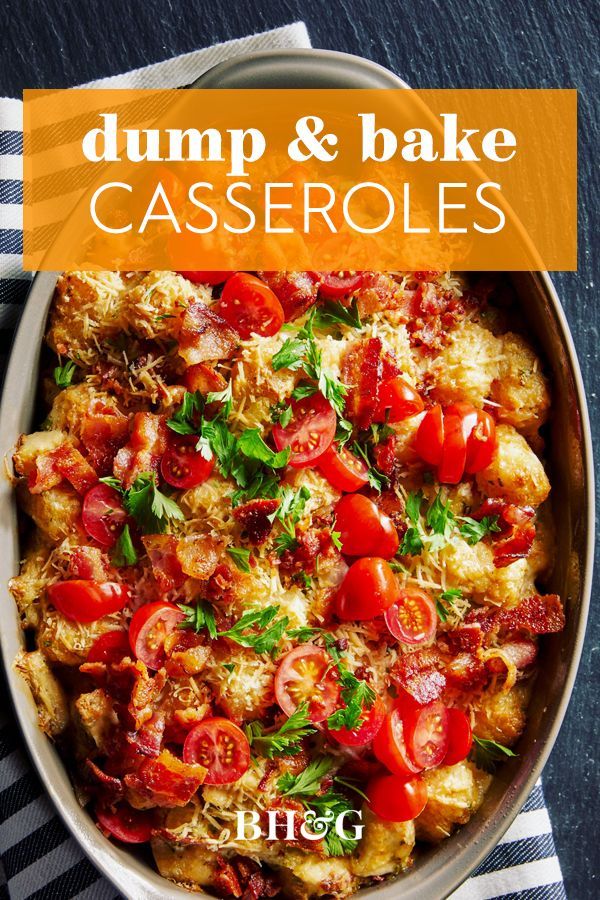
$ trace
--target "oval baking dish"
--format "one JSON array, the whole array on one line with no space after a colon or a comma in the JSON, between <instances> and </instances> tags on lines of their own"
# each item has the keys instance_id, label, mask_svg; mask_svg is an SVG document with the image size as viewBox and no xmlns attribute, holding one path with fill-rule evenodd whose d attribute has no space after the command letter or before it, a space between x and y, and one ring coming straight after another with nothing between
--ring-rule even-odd
<instances>
[{"instance_id":1,"label":"oval baking dish","mask_svg":"<svg viewBox=\"0 0 600 900\"><path fill-rule=\"evenodd\" d=\"M400 887L406 900L445 897L471 873L504 833L519 810L540 773L558 733L570 695L582 647L591 583L593 535L593 471L588 417L581 378L573 344L561 306L547 273L515 273L512 278L526 324L541 347L553 385L554 400L549 443L549 465L553 482L552 502L557 514L557 562L548 588L565 599L567 623L565 631L544 640L542 652L543 680L539 680L529 709L528 726L517 747L518 757L507 763L497 776L480 810L467 825L434 849L420 853L412 870L400 877L401 881L362 890L358 896L392 900ZM90 858L125 897L155 899L165 897L190 898L190 893L169 883L156 873L146 857L120 849L102 836L85 810L79 807L68 776L56 751L39 729L35 705L24 682L11 665L24 640L15 604L5 586L18 571L20 554L14 493L6 478L0 486L0 518L4 551L0 565L3 624L1 639L7 677L17 715L36 768L63 819ZM206 73L193 87L208 88L392 88L407 87L398 77L371 62L339 53L312 50L263 53L225 62ZM9 458L19 436L30 429L34 414L39 357L46 319L57 277L49 272L36 277L16 336L6 378L0 417L1 453Z\"/></svg>"}]
</instances>

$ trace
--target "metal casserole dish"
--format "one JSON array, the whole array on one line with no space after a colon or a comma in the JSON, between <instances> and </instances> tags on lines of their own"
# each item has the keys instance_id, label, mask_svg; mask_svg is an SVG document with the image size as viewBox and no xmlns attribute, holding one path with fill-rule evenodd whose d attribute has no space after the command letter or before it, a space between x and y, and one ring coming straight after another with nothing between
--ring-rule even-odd
<instances>
[{"instance_id":1,"label":"metal casserole dish","mask_svg":"<svg viewBox=\"0 0 600 900\"><path fill-rule=\"evenodd\" d=\"M565 714L582 649L591 584L593 547L593 472L589 421L581 376L570 332L553 284L546 273L515 273L511 278L521 302L524 320L540 346L553 384L553 410L549 438L549 461L557 536L556 566L548 589L564 597L567 617L566 631L542 641L543 679L539 679L529 710L528 725L518 745L518 757L505 765L496 777L479 812L454 835L435 848L419 854L413 869L395 881L361 891L360 896L393 900L400 886L406 900L445 897L465 879L500 839L523 804L550 753ZM19 722L36 768L63 819L88 856L124 896L137 899L190 898L190 893L164 881L153 869L150 858L121 849L103 837L87 813L78 806L67 772L54 748L38 727L35 706L26 684L13 668L13 661L24 640L15 603L7 588L7 581L18 572L20 558L15 497L7 478L0 484L0 537L4 551L0 560L0 609L3 625L0 636L6 675ZM392 88L407 87L398 77L371 62L338 52L308 50L261 53L226 62L207 72L193 87L207 88ZM40 348L56 279L53 273L40 273L35 280L14 343L5 383L0 418L0 452L9 456L20 433L30 430L34 415Z\"/></svg>"}]
</instances>

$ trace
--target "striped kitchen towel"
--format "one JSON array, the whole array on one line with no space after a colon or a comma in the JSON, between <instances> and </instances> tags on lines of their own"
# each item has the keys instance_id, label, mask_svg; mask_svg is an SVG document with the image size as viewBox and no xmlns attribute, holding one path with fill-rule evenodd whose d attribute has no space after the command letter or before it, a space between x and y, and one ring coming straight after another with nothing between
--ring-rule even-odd
<instances>
[{"instance_id":1,"label":"striped kitchen towel","mask_svg":"<svg viewBox=\"0 0 600 900\"><path fill-rule=\"evenodd\" d=\"M115 890L97 871L62 825L24 751L17 724L4 712L0 717L0 899L21 900L117 900ZM487 900L493 898L508 900L562 900L566 897L541 784L538 783L505 837L471 877L452 895L451 900ZM30 276L21 269L22 231L22 112L20 100L0 99L0 358L7 353L12 335L29 288ZM143 69L91 83L85 87L178 87L189 83L219 61L240 54L263 49L309 47L310 41L304 23L296 23L287 27L193 52Z\"/></svg>"}]
</instances>

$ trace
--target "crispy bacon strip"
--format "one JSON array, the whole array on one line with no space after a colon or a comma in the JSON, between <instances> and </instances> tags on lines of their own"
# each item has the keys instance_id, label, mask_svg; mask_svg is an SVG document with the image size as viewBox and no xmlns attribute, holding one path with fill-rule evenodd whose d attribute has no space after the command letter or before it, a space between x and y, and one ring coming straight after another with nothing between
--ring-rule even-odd
<instances>
[{"instance_id":1,"label":"crispy bacon strip","mask_svg":"<svg viewBox=\"0 0 600 900\"><path fill-rule=\"evenodd\" d=\"M535 516L535 510L531 507L522 507L508 503L499 498L488 498L474 514L473 518L480 520L486 516L497 516L500 531L494 535L494 565L498 568L505 567L522 558L526 558L530 552L535 538L536 530L533 520Z\"/></svg>"},{"instance_id":2,"label":"crispy bacon strip","mask_svg":"<svg viewBox=\"0 0 600 900\"><path fill-rule=\"evenodd\" d=\"M174 535L146 535L141 538L150 560L153 575L162 591L167 592L181 586L186 578L178 554L178 546L180 542Z\"/></svg>"},{"instance_id":3,"label":"crispy bacon strip","mask_svg":"<svg viewBox=\"0 0 600 900\"><path fill-rule=\"evenodd\" d=\"M165 720L164 715L155 712L150 719L136 731L126 733L126 737L127 741L135 746L144 756L155 757L159 755L161 749L163 737L165 729Z\"/></svg>"},{"instance_id":4,"label":"crispy bacon strip","mask_svg":"<svg viewBox=\"0 0 600 900\"><path fill-rule=\"evenodd\" d=\"M50 451L38 455L35 462L35 467L30 473L28 479L28 486L31 493L36 494L41 493L57 485L65 478L79 494L84 494L98 481L98 477L94 469L81 453L71 443L65 443Z\"/></svg>"},{"instance_id":5,"label":"crispy bacon strip","mask_svg":"<svg viewBox=\"0 0 600 900\"><path fill-rule=\"evenodd\" d=\"M167 750L163 750L156 758L148 758L143 761L136 772L125 775L124 780L125 785L139 795L159 807L176 807L185 806L192 798L204 781L207 770L201 765L187 764Z\"/></svg>"},{"instance_id":6,"label":"crispy bacon strip","mask_svg":"<svg viewBox=\"0 0 600 900\"><path fill-rule=\"evenodd\" d=\"M184 536L176 544L176 556L183 574L199 580L207 580L214 572L218 564L223 545L222 542L208 535L195 535Z\"/></svg>"},{"instance_id":7,"label":"crispy bacon strip","mask_svg":"<svg viewBox=\"0 0 600 900\"><path fill-rule=\"evenodd\" d=\"M227 359L232 356L239 342L239 338L235 330L218 314L201 302L197 302L188 307L183 315L178 339L179 353L190 367L211 360Z\"/></svg>"},{"instance_id":8,"label":"crispy bacon strip","mask_svg":"<svg viewBox=\"0 0 600 900\"><path fill-rule=\"evenodd\" d=\"M167 447L167 429L165 417L146 412L135 413L133 419L131 435L128 443L119 450L115 456L113 470L114 474L126 488L131 487L137 476L145 473L158 471L160 460Z\"/></svg>"},{"instance_id":9,"label":"crispy bacon strip","mask_svg":"<svg viewBox=\"0 0 600 900\"><path fill-rule=\"evenodd\" d=\"M405 654L394 664L390 674L394 681L415 699L418 703L425 704L437 699L441 696L446 686L446 678L441 670L442 660L436 648L432 647Z\"/></svg>"},{"instance_id":10,"label":"crispy bacon strip","mask_svg":"<svg viewBox=\"0 0 600 900\"><path fill-rule=\"evenodd\" d=\"M129 425L128 418L115 408L105 404L101 400L93 399L83 418L81 429L81 441L95 470L102 476L110 474L114 457L118 450L126 443L129 433Z\"/></svg>"},{"instance_id":11,"label":"crispy bacon strip","mask_svg":"<svg viewBox=\"0 0 600 900\"><path fill-rule=\"evenodd\" d=\"M122 781L120 778L108 774L102 770L88 757L85 761L85 766L94 780L98 782L101 786L109 791L113 796L117 797L122 796L124 789Z\"/></svg>"},{"instance_id":12,"label":"crispy bacon strip","mask_svg":"<svg viewBox=\"0 0 600 900\"><path fill-rule=\"evenodd\" d=\"M280 559L280 569L288 574L295 574L303 572L311 576L316 570L317 562L320 555L325 552L332 546L330 532L326 529L316 530L318 529L310 528L305 531L296 533L296 539L297 545L294 550L285 550Z\"/></svg>"},{"instance_id":13,"label":"crispy bacon strip","mask_svg":"<svg viewBox=\"0 0 600 900\"><path fill-rule=\"evenodd\" d=\"M75 579L89 579L101 582L111 580L111 567L107 555L97 547L85 546L75 546L69 554L68 559L67 577Z\"/></svg>"},{"instance_id":14,"label":"crispy bacon strip","mask_svg":"<svg viewBox=\"0 0 600 900\"><path fill-rule=\"evenodd\" d=\"M250 543L261 544L265 542L271 532L273 525L269 518L277 509L280 503L279 499L254 499L233 509L233 516L242 526L246 530Z\"/></svg>"},{"instance_id":15,"label":"crispy bacon strip","mask_svg":"<svg viewBox=\"0 0 600 900\"><path fill-rule=\"evenodd\" d=\"M307 272L258 272L259 277L268 284L279 300L283 308L286 321L290 321L302 315L316 302L318 294L319 277L317 273Z\"/></svg>"},{"instance_id":16,"label":"crispy bacon strip","mask_svg":"<svg viewBox=\"0 0 600 900\"><path fill-rule=\"evenodd\" d=\"M374 272L364 272L362 285L356 295L360 316L367 317L377 312L390 309L399 310L409 316L411 308L413 292L404 291L390 276Z\"/></svg>"},{"instance_id":17,"label":"crispy bacon strip","mask_svg":"<svg viewBox=\"0 0 600 900\"><path fill-rule=\"evenodd\" d=\"M526 631L537 635L560 632L565 627L565 615L560 598L557 594L543 595L536 594L523 600L514 607L507 609L494 609L487 607L470 611L465 620L466 624L475 623L480 626L485 636L501 632Z\"/></svg>"},{"instance_id":18,"label":"crispy bacon strip","mask_svg":"<svg viewBox=\"0 0 600 900\"><path fill-rule=\"evenodd\" d=\"M184 375L184 379L185 385L188 391L193 392L198 391L203 394L222 391L226 387L227 383L224 377L213 368L203 363L198 363L187 368Z\"/></svg>"},{"instance_id":19,"label":"crispy bacon strip","mask_svg":"<svg viewBox=\"0 0 600 900\"><path fill-rule=\"evenodd\" d=\"M378 338L370 338L353 344L343 359L341 372L342 380L350 389L346 398L346 416L357 424L359 428L368 428L373 421L377 409L383 370L382 351L382 341Z\"/></svg>"}]
</instances>

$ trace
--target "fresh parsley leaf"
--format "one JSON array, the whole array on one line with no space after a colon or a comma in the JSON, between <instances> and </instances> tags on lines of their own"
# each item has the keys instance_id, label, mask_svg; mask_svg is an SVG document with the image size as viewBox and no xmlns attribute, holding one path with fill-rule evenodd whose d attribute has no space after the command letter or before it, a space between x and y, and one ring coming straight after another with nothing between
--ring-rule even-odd
<instances>
[{"instance_id":1,"label":"fresh parsley leaf","mask_svg":"<svg viewBox=\"0 0 600 900\"><path fill-rule=\"evenodd\" d=\"M371 436L374 444L376 445L383 442L389 437L395 434L394 429L387 424L379 423L372 423L370 427L371 431Z\"/></svg>"},{"instance_id":2,"label":"fresh parsley leaf","mask_svg":"<svg viewBox=\"0 0 600 900\"><path fill-rule=\"evenodd\" d=\"M333 530L330 534L331 540L334 546L338 551L342 551L341 532Z\"/></svg>"},{"instance_id":3,"label":"fresh parsley leaf","mask_svg":"<svg viewBox=\"0 0 600 900\"><path fill-rule=\"evenodd\" d=\"M368 468L367 476L370 486L380 493L383 489L387 487L389 480L385 475L373 466L369 457L367 449L361 445L358 441L355 441L352 448L354 452L364 460Z\"/></svg>"},{"instance_id":4,"label":"fresh parsley leaf","mask_svg":"<svg viewBox=\"0 0 600 900\"><path fill-rule=\"evenodd\" d=\"M179 604L179 608L186 616L180 627L193 629L198 633L205 629L207 630L209 635L213 640L218 636L214 611L211 605L205 602L200 602L195 607Z\"/></svg>"},{"instance_id":5,"label":"fresh parsley leaf","mask_svg":"<svg viewBox=\"0 0 600 900\"><path fill-rule=\"evenodd\" d=\"M242 503L258 497L265 498L274 498L278 496L280 488L280 483L278 477L272 472L268 472L264 470L258 470L250 479L245 488L241 488L233 492L231 496L232 505L234 508Z\"/></svg>"},{"instance_id":6,"label":"fresh parsley leaf","mask_svg":"<svg viewBox=\"0 0 600 900\"><path fill-rule=\"evenodd\" d=\"M364 711L372 707L376 698L376 694L366 681L357 679L356 676L341 666L338 666L342 684L341 699L344 703L344 707L335 711L327 720L328 729L337 730L344 728L351 730L357 727L361 723Z\"/></svg>"},{"instance_id":7,"label":"fresh parsley leaf","mask_svg":"<svg viewBox=\"0 0 600 900\"><path fill-rule=\"evenodd\" d=\"M324 850L329 857L338 857L348 855L354 852L358 844L358 840L354 837L353 832L343 829L343 837L338 836L334 824L343 813L350 813L353 809L353 805L344 795L329 790L326 794L313 798L308 805L310 809L315 811L319 817L328 816L332 822L324 838Z\"/></svg>"},{"instance_id":8,"label":"fresh parsley leaf","mask_svg":"<svg viewBox=\"0 0 600 900\"><path fill-rule=\"evenodd\" d=\"M284 428L288 426L292 418L293 412L291 404L287 403L283 401L279 401L278 403L272 405L270 409L271 415L271 420L274 424L279 423Z\"/></svg>"},{"instance_id":9,"label":"fresh parsley leaf","mask_svg":"<svg viewBox=\"0 0 600 900\"><path fill-rule=\"evenodd\" d=\"M277 786L282 796L292 797L300 795L311 795L315 794L319 791L322 779L328 774L333 765L333 759L329 757L323 756L313 759L305 769L297 775L287 772L279 778Z\"/></svg>"},{"instance_id":10,"label":"fresh parsley leaf","mask_svg":"<svg viewBox=\"0 0 600 900\"><path fill-rule=\"evenodd\" d=\"M417 555L421 553L424 548L424 546L419 529L415 525L408 528L403 537L402 543L398 552L400 556L411 555Z\"/></svg>"},{"instance_id":11,"label":"fresh parsley leaf","mask_svg":"<svg viewBox=\"0 0 600 900\"><path fill-rule=\"evenodd\" d=\"M429 549L433 551L439 549L445 545L456 523L456 518L450 507L450 501L448 500L444 503L441 490L439 491L427 511L426 518L426 524L432 529L433 533L429 541Z\"/></svg>"},{"instance_id":12,"label":"fresh parsley leaf","mask_svg":"<svg viewBox=\"0 0 600 900\"><path fill-rule=\"evenodd\" d=\"M230 673L232 673L235 669L235 664L233 663L223 663L223 667Z\"/></svg>"},{"instance_id":13,"label":"fresh parsley leaf","mask_svg":"<svg viewBox=\"0 0 600 900\"><path fill-rule=\"evenodd\" d=\"M497 763L511 757L518 756L511 749L493 740L485 739L473 735L473 748L470 755L473 761L477 767L489 772L494 773Z\"/></svg>"},{"instance_id":14,"label":"fresh parsley leaf","mask_svg":"<svg viewBox=\"0 0 600 900\"><path fill-rule=\"evenodd\" d=\"M352 436L353 428L353 424L344 418L340 417L338 420L335 437L338 447L343 447Z\"/></svg>"},{"instance_id":15,"label":"fresh parsley leaf","mask_svg":"<svg viewBox=\"0 0 600 900\"><path fill-rule=\"evenodd\" d=\"M289 617L285 616L273 622L280 608L278 605L247 611L233 627L225 631L218 632L218 636L228 638L241 646L254 649L257 654L271 653L280 641L289 623Z\"/></svg>"},{"instance_id":16,"label":"fresh parsley leaf","mask_svg":"<svg viewBox=\"0 0 600 900\"><path fill-rule=\"evenodd\" d=\"M293 371L302 367L304 357L306 350L305 341L297 337L287 339L278 351L272 356L272 368L277 371L283 368L287 368Z\"/></svg>"},{"instance_id":17,"label":"fresh parsley leaf","mask_svg":"<svg viewBox=\"0 0 600 900\"><path fill-rule=\"evenodd\" d=\"M68 360L64 365L55 367L53 373L55 383L59 389L63 389L71 385L76 369L76 365L72 360Z\"/></svg>"},{"instance_id":18,"label":"fresh parsley leaf","mask_svg":"<svg viewBox=\"0 0 600 900\"><path fill-rule=\"evenodd\" d=\"M261 723L257 720L245 726L245 732L252 749L260 755L269 759L278 756L294 756L302 751L301 741L306 737L317 732L307 715L308 709L308 704L303 704L297 708L287 720L277 729L270 731L265 731Z\"/></svg>"},{"instance_id":19,"label":"fresh parsley leaf","mask_svg":"<svg viewBox=\"0 0 600 900\"><path fill-rule=\"evenodd\" d=\"M498 524L498 515L483 517L480 521L469 517L459 517L460 524L459 531L461 536L465 538L470 545L475 545L490 533L497 532L501 530Z\"/></svg>"},{"instance_id":20,"label":"fresh parsley leaf","mask_svg":"<svg viewBox=\"0 0 600 900\"><path fill-rule=\"evenodd\" d=\"M298 574L302 581L304 589L308 590L312 588L312 578L305 572L303 571Z\"/></svg>"},{"instance_id":21,"label":"fresh parsley leaf","mask_svg":"<svg viewBox=\"0 0 600 900\"><path fill-rule=\"evenodd\" d=\"M238 446L236 437L228 429L224 420L218 417L210 421L203 420L201 428L201 436L208 444L217 461L217 466L222 476L226 478L230 476L235 466Z\"/></svg>"},{"instance_id":22,"label":"fresh parsley leaf","mask_svg":"<svg viewBox=\"0 0 600 900\"><path fill-rule=\"evenodd\" d=\"M263 439L258 428L252 428L244 431L238 440L238 450L250 459L256 460L276 469L285 467L289 459L292 450L289 447L277 452L270 449Z\"/></svg>"},{"instance_id":23,"label":"fresh parsley leaf","mask_svg":"<svg viewBox=\"0 0 600 900\"><path fill-rule=\"evenodd\" d=\"M204 400L200 392L185 392L181 406L171 418L167 420L167 426L172 430L180 434L195 434L199 431L200 420L204 407Z\"/></svg>"},{"instance_id":24,"label":"fresh parsley leaf","mask_svg":"<svg viewBox=\"0 0 600 900\"><path fill-rule=\"evenodd\" d=\"M296 531L296 525L303 516L307 500L310 498L310 491L303 485L296 493L290 487L284 487L279 491L280 504L276 511L270 516L271 521L278 519L282 524L284 530L274 541L275 550L280 557L286 550L293 550L297 548Z\"/></svg>"},{"instance_id":25,"label":"fresh parsley leaf","mask_svg":"<svg viewBox=\"0 0 600 900\"><path fill-rule=\"evenodd\" d=\"M138 560L138 556L132 541L130 532L129 525L126 523L114 547L111 560L113 564L118 567L122 567L136 564Z\"/></svg>"},{"instance_id":26,"label":"fresh parsley leaf","mask_svg":"<svg viewBox=\"0 0 600 900\"><path fill-rule=\"evenodd\" d=\"M436 600L436 610L441 622L445 623L450 615L454 610L454 600L462 598L462 591L459 589L448 589L440 594L440 595Z\"/></svg>"},{"instance_id":27,"label":"fresh parsley leaf","mask_svg":"<svg viewBox=\"0 0 600 900\"><path fill-rule=\"evenodd\" d=\"M418 526L420 519L420 512L423 500L423 493L421 489L417 492L408 492L406 499L406 513L413 526Z\"/></svg>"},{"instance_id":28,"label":"fresh parsley leaf","mask_svg":"<svg viewBox=\"0 0 600 900\"><path fill-rule=\"evenodd\" d=\"M246 548L232 547L228 547L227 552L232 558L239 570L246 573L250 573L251 570L249 561L250 557L250 550Z\"/></svg>"},{"instance_id":29,"label":"fresh parsley leaf","mask_svg":"<svg viewBox=\"0 0 600 900\"><path fill-rule=\"evenodd\" d=\"M223 406L222 414L226 419L229 415L232 407L232 380L227 385L225 389L219 392L208 392L206 399L206 403L220 402Z\"/></svg>"},{"instance_id":30,"label":"fresh parsley leaf","mask_svg":"<svg viewBox=\"0 0 600 900\"><path fill-rule=\"evenodd\" d=\"M136 521L143 532L153 534L165 532L173 520L184 520L184 514L175 501L160 491L156 485L156 478L155 473L143 473L137 477L131 487L123 492L123 504L125 509Z\"/></svg>"},{"instance_id":31,"label":"fresh parsley leaf","mask_svg":"<svg viewBox=\"0 0 600 900\"><path fill-rule=\"evenodd\" d=\"M314 321L315 327L326 328L333 324L344 324L360 330L363 326L360 315L356 298L353 298L350 305L345 305L339 301L328 301L317 309Z\"/></svg>"}]
</instances>

